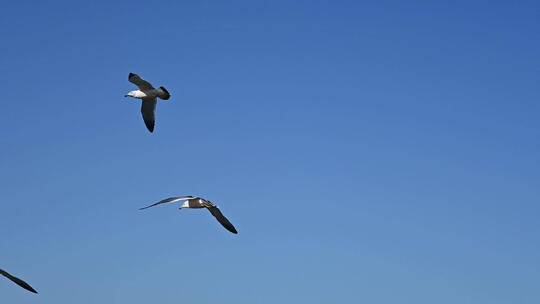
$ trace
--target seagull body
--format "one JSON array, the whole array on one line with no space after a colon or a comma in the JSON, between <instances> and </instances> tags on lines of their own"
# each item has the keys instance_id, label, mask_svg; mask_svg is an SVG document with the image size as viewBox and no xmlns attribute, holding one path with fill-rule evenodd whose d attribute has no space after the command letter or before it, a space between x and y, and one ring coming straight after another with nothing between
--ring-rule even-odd
<instances>
[{"instance_id":1,"label":"seagull body","mask_svg":"<svg viewBox=\"0 0 540 304\"><path fill-rule=\"evenodd\" d=\"M130 73L127 79L132 83L138 86L139 90L131 91L126 94L125 97L130 97L142 100L141 112L146 126L149 131L153 132L155 124L155 111L157 102L157 98L164 100L168 100L170 96L169 92L162 86L156 89L148 82L140 77L136 74Z\"/></svg>"},{"instance_id":2,"label":"seagull body","mask_svg":"<svg viewBox=\"0 0 540 304\"><path fill-rule=\"evenodd\" d=\"M2 275L4 276L21 287L31 292L36 293L38 292L29 285L29 284L22 280L16 277L1 269L0 270L0 275Z\"/></svg>"},{"instance_id":3,"label":"seagull body","mask_svg":"<svg viewBox=\"0 0 540 304\"><path fill-rule=\"evenodd\" d=\"M220 210L215 204L210 201L203 198L191 196L181 196L179 197L172 197L165 199L153 204L139 209L140 210L146 209L157 205L169 203L183 202L179 209L187 208L194 209L199 209L204 208L208 209L211 214L215 217L222 226L232 233L237 234L238 232L229 220L222 214Z\"/></svg>"}]
</instances>

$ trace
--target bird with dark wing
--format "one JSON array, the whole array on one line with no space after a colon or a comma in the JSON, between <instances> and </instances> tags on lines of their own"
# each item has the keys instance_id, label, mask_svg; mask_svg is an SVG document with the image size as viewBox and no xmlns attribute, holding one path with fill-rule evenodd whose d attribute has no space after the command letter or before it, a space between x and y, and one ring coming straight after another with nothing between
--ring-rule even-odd
<instances>
[{"instance_id":1,"label":"bird with dark wing","mask_svg":"<svg viewBox=\"0 0 540 304\"><path fill-rule=\"evenodd\" d=\"M232 223L225 217L217 206L210 201L203 198L191 196L181 196L177 197L171 197L160 201L145 207L138 209L143 210L158 205L170 203L183 202L179 209L187 208L194 209L206 208L217 220L222 226L232 233L236 234L238 233L236 229Z\"/></svg>"},{"instance_id":2,"label":"bird with dark wing","mask_svg":"<svg viewBox=\"0 0 540 304\"><path fill-rule=\"evenodd\" d=\"M156 89L148 82L136 74L130 73L128 77L128 80L139 88L138 90L128 92L124 97L130 97L142 100L141 111L142 116L146 126L149 131L152 132L154 131L155 121L155 113L157 101L157 98L164 100L168 100L171 96L167 90L162 86Z\"/></svg>"}]
</instances>

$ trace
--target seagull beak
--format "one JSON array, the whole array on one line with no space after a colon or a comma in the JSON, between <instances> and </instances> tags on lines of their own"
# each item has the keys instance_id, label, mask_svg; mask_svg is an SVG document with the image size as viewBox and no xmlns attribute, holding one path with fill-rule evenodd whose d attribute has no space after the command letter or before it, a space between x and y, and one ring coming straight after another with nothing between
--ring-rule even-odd
<instances>
[{"instance_id":1,"label":"seagull beak","mask_svg":"<svg viewBox=\"0 0 540 304\"><path fill-rule=\"evenodd\" d=\"M124 95L124 97L129 97L129 95Z\"/></svg>"}]
</instances>

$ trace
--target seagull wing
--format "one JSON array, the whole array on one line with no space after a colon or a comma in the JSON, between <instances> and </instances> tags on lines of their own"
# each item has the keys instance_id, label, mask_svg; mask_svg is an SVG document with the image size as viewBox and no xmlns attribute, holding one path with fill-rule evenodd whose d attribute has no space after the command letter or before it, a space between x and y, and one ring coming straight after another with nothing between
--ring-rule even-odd
<instances>
[{"instance_id":1,"label":"seagull wing","mask_svg":"<svg viewBox=\"0 0 540 304\"><path fill-rule=\"evenodd\" d=\"M1 269L0 270L0 274L4 276L18 285L23 288L31 292L36 293L38 292L29 285L29 284L22 280L16 277Z\"/></svg>"},{"instance_id":2,"label":"seagull wing","mask_svg":"<svg viewBox=\"0 0 540 304\"><path fill-rule=\"evenodd\" d=\"M141 91L150 90L154 89L154 87L148 82L136 74L132 73L130 73L128 77L128 80L132 83L138 86L138 87Z\"/></svg>"},{"instance_id":3,"label":"seagull wing","mask_svg":"<svg viewBox=\"0 0 540 304\"><path fill-rule=\"evenodd\" d=\"M229 231L235 234L239 233L237 231L231 222L223 215L218 207L214 206L211 207L207 207L207 208L213 216L217 219L219 223Z\"/></svg>"},{"instance_id":4,"label":"seagull wing","mask_svg":"<svg viewBox=\"0 0 540 304\"><path fill-rule=\"evenodd\" d=\"M157 102L155 98L151 99L146 98L142 100L142 102L141 111L143 119L147 128L151 133L154 131L155 121L155 114L156 104Z\"/></svg>"},{"instance_id":5,"label":"seagull wing","mask_svg":"<svg viewBox=\"0 0 540 304\"><path fill-rule=\"evenodd\" d=\"M148 206L141 208L139 208L139 210L143 210L148 208L162 204L170 203L174 203L180 201L182 201L187 199L194 198L191 196L183 196L179 197L172 197L164 199L158 202Z\"/></svg>"}]
</instances>

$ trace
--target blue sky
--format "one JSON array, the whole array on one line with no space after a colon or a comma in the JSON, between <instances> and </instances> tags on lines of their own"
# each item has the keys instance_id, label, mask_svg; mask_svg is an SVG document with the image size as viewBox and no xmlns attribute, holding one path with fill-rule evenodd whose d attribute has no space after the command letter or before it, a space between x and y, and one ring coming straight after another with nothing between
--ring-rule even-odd
<instances>
[{"instance_id":1,"label":"blue sky","mask_svg":"<svg viewBox=\"0 0 540 304\"><path fill-rule=\"evenodd\" d=\"M538 2L460 1L451 3L384 1L294 1L89 2L62 1L49 3L11 1L0 4L2 115L0 122L1 242L1 267L29 281L41 294L33 295L4 280L0 280L1 303L301 303L539 303L537 283L540 279L539 169L540 25ZM122 97L135 87L126 80L131 71L172 92L171 101L158 103L155 134L148 133L139 114L140 102ZM197 194L216 202L239 230L238 236L226 232L205 210L178 210L173 205L139 212L137 208L171 195Z\"/></svg>"}]
</instances>

